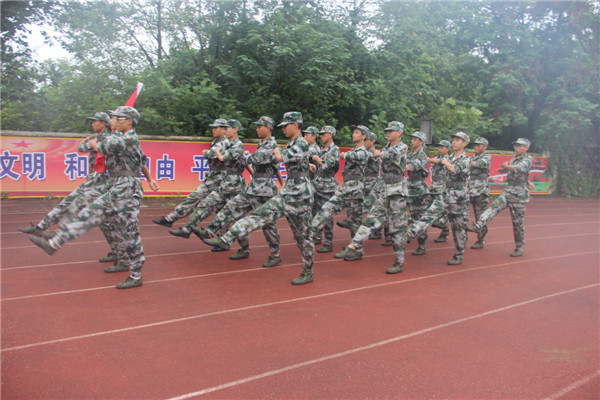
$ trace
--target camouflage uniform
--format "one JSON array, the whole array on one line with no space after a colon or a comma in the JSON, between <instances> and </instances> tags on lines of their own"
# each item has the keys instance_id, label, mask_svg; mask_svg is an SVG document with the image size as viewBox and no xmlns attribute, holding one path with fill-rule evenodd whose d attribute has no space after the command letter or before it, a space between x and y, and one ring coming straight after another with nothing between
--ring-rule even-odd
<instances>
[{"instance_id":1,"label":"camouflage uniform","mask_svg":"<svg viewBox=\"0 0 600 400\"><path fill-rule=\"evenodd\" d=\"M463 256L467 241L468 207L468 197L466 184L469 173L469 165L470 159L464 152L457 157L453 155L449 158L455 169L455 173L448 172L445 189L442 196L437 197L432 204L421 217L421 218L410 227L408 232L409 236L414 237L425 231L428 227L445 213L447 213L453 234L455 249L454 259L462 261ZM463 133L467 138L468 144L468 136Z\"/></svg>"},{"instance_id":2,"label":"camouflage uniform","mask_svg":"<svg viewBox=\"0 0 600 400\"><path fill-rule=\"evenodd\" d=\"M183 229L189 231L190 226L197 226L197 224L205 219L211 214L219 211L224 207L227 202L239 193L243 192L245 187L245 180L242 174L246 163L244 160L244 146L241 140L237 137L228 144L224 152L220 152L225 160L222 162L217 159L218 162L222 164L221 170L225 174L220 184L213 186L213 190L199 203Z\"/></svg>"},{"instance_id":3,"label":"camouflage uniform","mask_svg":"<svg viewBox=\"0 0 600 400\"><path fill-rule=\"evenodd\" d=\"M190 214L195 210L199 203L209 195L213 190L217 189L227 174L224 165L218 159L215 152L215 148L219 148L223 154L230 142L224 136L213 140L210 147L204 155L208 162L210 170L202 183L197 187L195 191L189 194L184 201L179 204L166 218L168 221L173 222ZM217 121L223 121L226 126L226 120L218 119L212 126L224 126L222 125L216 125Z\"/></svg>"},{"instance_id":4,"label":"camouflage uniform","mask_svg":"<svg viewBox=\"0 0 600 400\"><path fill-rule=\"evenodd\" d=\"M374 196L374 202L364 222L359 228L351 241L351 245L355 247L358 254L362 255L363 251L362 246L372 233L380 229L385 223L389 228L389 237L393 244L396 264L403 265L406 245L406 231L410 217L407 205L407 184L404 176L407 159L407 147L404 143L400 142L391 148L388 144L381 152L382 186L381 196Z\"/></svg>"},{"instance_id":5,"label":"camouflage uniform","mask_svg":"<svg viewBox=\"0 0 600 400\"><path fill-rule=\"evenodd\" d=\"M249 211L257 208L265 203L271 198L277 194L278 189L273 179L279 164L274 158L273 149L277 147L277 143L273 136L258 143L256 153L244 155L245 165L252 164L254 171L252 180L243 192L229 200L225 206L215 217L206 229L213 235L222 230L226 231L233 223L241 218ZM262 230L272 255L279 255L279 233L275 222L262 225ZM241 250L249 251L249 238L247 234L243 234L237 237Z\"/></svg>"},{"instance_id":6,"label":"camouflage uniform","mask_svg":"<svg viewBox=\"0 0 600 400\"><path fill-rule=\"evenodd\" d=\"M327 148L322 149L319 156L322 160L322 165L317 165L317 171L313 183L315 190L315 194L313 210L314 217L332 197L339 186L338 182L335 176L338 171L340 166L339 157L339 147L332 142ZM324 238L325 236L324 246L332 246L333 236L333 218L331 218L323 224ZM312 233L317 237L321 237L321 231Z\"/></svg>"},{"instance_id":7,"label":"camouflage uniform","mask_svg":"<svg viewBox=\"0 0 600 400\"><path fill-rule=\"evenodd\" d=\"M230 246L236 238L240 237L268 224L273 224L281 217L285 216L289 223L294 237L301 252L303 264L303 272L312 276L312 269L314 257L314 246L310 226L311 213L314 195L314 188L309 179L308 156L308 144L302 136L299 136L287 144L281 152L287 171L287 179L285 184L278 194L256 209L249 215L237 221L221 238L223 242Z\"/></svg>"},{"instance_id":8,"label":"camouflage uniform","mask_svg":"<svg viewBox=\"0 0 600 400\"><path fill-rule=\"evenodd\" d=\"M524 221L526 206L530 199L528 183L532 160L528 153L514 157L510 161L510 165L515 166L515 171L508 171L507 180L508 186L503 191L499 197L494 200L491 204L481 215L478 220L478 224L485 226L500 212L508 206L510 211L516 248L521 251L525 243L525 232Z\"/></svg>"},{"instance_id":9,"label":"camouflage uniform","mask_svg":"<svg viewBox=\"0 0 600 400\"><path fill-rule=\"evenodd\" d=\"M485 151L479 155L475 155L471 157L471 162L476 164L470 166L470 176L468 188L469 200L472 205L476 222L480 217L481 213L487 208L489 197L489 183L488 181L491 163L491 156ZM488 229L485 225L478 234L478 243L483 244ZM474 143L478 144L479 137Z\"/></svg>"},{"instance_id":10,"label":"camouflage uniform","mask_svg":"<svg viewBox=\"0 0 600 400\"><path fill-rule=\"evenodd\" d=\"M422 148L417 151L412 151L408 153L406 165L412 167L408 174L408 204L412 220L417 221L427 209L430 203L429 198L429 192L427 183L425 179L429 174L427 167L428 163L427 156ZM417 237L419 248L424 250L428 232L424 231Z\"/></svg>"},{"instance_id":11,"label":"camouflage uniform","mask_svg":"<svg viewBox=\"0 0 600 400\"><path fill-rule=\"evenodd\" d=\"M139 232L139 209L143 195L143 189L139 178L142 168L145 164L146 158L140 147L139 141L134 128L122 135L113 135L98 144L98 153L107 156L107 168L110 176L105 187L95 187L90 190L93 201L82 209L77 215L69 215L62 219L60 227L56 235L51 241L59 246L78 237L99 224L106 218L111 225L113 237L119 239L116 248L119 261L129 266L131 277L135 279L140 279L145 258Z\"/></svg>"},{"instance_id":12,"label":"camouflage uniform","mask_svg":"<svg viewBox=\"0 0 600 400\"><path fill-rule=\"evenodd\" d=\"M363 210L363 192L364 186L363 182L364 172L369 156L364 145L357 148L353 149L345 153L345 165L343 173L344 181L341 186L337 188L333 196L325 203L321 209L315 216L312 221L313 234L318 232L338 213L345 208L347 209L348 220L352 237L362 222Z\"/></svg>"},{"instance_id":13,"label":"camouflage uniform","mask_svg":"<svg viewBox=\"0 0 600 400\"><path fill-rule=\"evenodd\" d=\"M436 157L439 161L439 163L431 163L431 177L432 183L429 189L432 204L437 198L442 196L444 191L448 172L447 168L440 162L445 159L449 159L448 155L441 156L437 155ZM447 215L444 214L438 221L442 230L439 236L445 241L450 229Z\"/></svg>"}]
</instances>

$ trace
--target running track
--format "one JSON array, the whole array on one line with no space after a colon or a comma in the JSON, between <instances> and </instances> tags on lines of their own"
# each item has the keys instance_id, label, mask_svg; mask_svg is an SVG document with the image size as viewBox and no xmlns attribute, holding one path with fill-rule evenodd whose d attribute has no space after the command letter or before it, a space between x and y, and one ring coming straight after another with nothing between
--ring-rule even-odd
<instances>
[{"instance_id":1,"label":"running track","mask_svg":"<svg viewBox=\"0 0 600 400\"><path fill-rule=\"evenodd\" d=\"M231 252L213 253L194 236L187 240L170 236L166 229L149 221L168 212L179 199L146 199L141 214L141 230L147 258L142 288L118 291L113 286L128 274L104 274L97 259L106 253L108 247L97 229L69 244L51 258L31 243L16 227L39 221L57 200L2 200L1 205L1 355L1 399L365 399L600 399L599 322L599 202L535 197L527 208L525 256L516 259L508 256L514 247L508 209L492 221L484 250L467 250L463 266L446 266L453 253L453 243L433 243L439 231L432 227L426 256L410 256L417 243L409 243L404 273L390 276L383 272L394 262L390 247L380 247L381 241L368 241L363 261L334 260L330 254L315 254L315 283L294 288L289 282L301 272L300 256L285 219L279 221L283 265L268 270L261 267L269 253L260 230L251 235L252 254L247 260L230 261ZM336 227L336 250L348 242L348 232Z\"/></svg>"}]
</instances>

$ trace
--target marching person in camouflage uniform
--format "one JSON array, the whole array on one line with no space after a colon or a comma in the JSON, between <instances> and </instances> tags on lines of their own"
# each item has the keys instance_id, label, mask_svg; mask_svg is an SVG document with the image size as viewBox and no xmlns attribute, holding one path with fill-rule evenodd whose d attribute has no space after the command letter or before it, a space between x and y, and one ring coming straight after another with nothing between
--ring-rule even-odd
<instances>
[{"instance_id":1,"label":"marching person in camouflage uniform","mask_svg":"<svg viewBox=\"0 0 600 400\"><path fill-rule=\"evenodd\" d=\"M246 165L243 158L244 154L244 145L238 136L238 132L241 125L236 119L227 121L228 126L225 131L225 136L227 140L227 145L223 153L218 146L215 146L214 153L218 161L222 164L221 168L225 175L221 180L220 184L214 186L213 190L199 203L186 224L182 228L175 230L169 230L170 234L178 237L189 238L192 232L192 228L212 214L221 210L229 200L239 193L244 191L245 187L245 180L242 174ZM211 156L209 152L206 152L205 157Z\"/></svg>"},{"instance_id":2,"label":"marching person in camouflage uniform","mask_svg":"<svg viewBox=\"0 0 600 400\"><path fill-rule=\"evenodd\" d=\"M469 172L469 157L463 152L470 140L469 136L463 132L458 132L452 135L452 146L454 153L447 159L442 160L441 164L448 170L446 183L443 195L435 199L433 203L419 219L409 229L407 235L410 239L416 237L442 216L447 213L452 230L455 248L454 257L448 261L449 266L462 264L464 252L467 243L468 205L467 180Z\"/></svg>"},{"instance_id":3,"label":"marching person in camouflage uniform","mask_svg":"<svg viewBox=\"0 0 600 400\"><path fill-rule=\"evenodd\" d=\"M30 240L49 254L54 254L63 244L80 236L102 222L103 218L108 218L114 231L119 233L119 241L117 247L118 258L129 266L130 276L123 282L116 285L118 289L132 288L142 285L142 268L145 258L139 232L139 208L144 193L139 177L146 158L140 147L139 140L134 129L140 118L139 112L134 107L120 107L112 113L118 120L118 130L123 135L113 135L100 142L93 139L89 141L89 147L112 160L106 164L110 176L105 187L92 189L102 194L79 212L77 216L70 214L61 221L60 229L52 239L46 240L30 235Z\"/></svg>"},{"instance_id":4,"label":"marching person in camouflage uniform","mask_svg":"<svg viewBox=\"0 0 600 400\"><path fill-rule=\"evenodd\" d=\"M381 159L381 167L383 175L383 187L382 196L377 197L364 222L359 228L349 245L341 252L333 256L349 261L362 259L362 246L371 233L381 228L385 222L389 227L389 237L392 242L395 256L395 263L385 272L389 274L395 274L403 271L404 261L404 254L406 246L406 231L410 217L407 205L407 199L408 191L405 176L405 168L407 160L407 146L401 141L404 125L397 121L391 121L385 131L389 143L381 150L375 150L374 156Z\"/></svg>"},{"instance_id":5,"label":"marching person in camouflage uniform","mask_svg":"<svg viewBox=\"0 0 600 400\"><path fill-rule=\"evenodd\" d=\"M206 175L203 182L197 187L195 191L189 194L184 201L179 204L168 216L157 219L152 219L152 222L167 227L172 227L173 222L190 214L195 210L199 203L215 189L219 186L226 175L224 164L217 159L216 152L217 147L223 153L229 143L227 139L224 135L229 126L227 119L219 118L209 125L212 129L213 140L209 149L203 151L203 156L207 159L210 170Z\"/></svg>"},{"instance_id":6,"label":"marching person in camouflage uniform","mask_svg":"<svg viewBox=\"0 0 600 400\"><path fill-rule=\"evenodd\" d=\"M318 232L337 214L345 208L347 209L347 215L352 237L362 222L363 210L363 191L364 187L363 182L364 172L369 156L364 144L365 139L370 132L366 126L362 125L350 126L353 131L352 138L356 148L344 153L340 153L340 157L345 159L345 166L342 175L344 180L341 186L337 188L333 196L326 202L318 213L314 217L312 221L313 234Z\"/></svg>"},{"instance_id":7,"label":"marching person in camouflage uniform","mask_svg":"<svg viewBox=\"0 0 600 400\"><path fill-rule=\"evenodd\" d=\"M526 206L530 199L529 190L533 189L534 185L529 180L529 175L532 163L532 159L527 153L530 145L530 141L524 138L520 138L513 142L515 156L508 162L501 163L502 168L508 170L507 179L508 186L504 190L499 197L494 200L488 208L484 210L477 220L475 224L468 228L469 231L480 233L495 216L505 208L509 206L513 228L514 238L516 247L510 257L518 257L523 255L523 247L525 243L525 232L524 221Z\"/></svg>"},{"instance_id":8,"label":"marching person in camouflage uniform","mask_svg":"<svg viewBox=\"0 0 600 400\"><path fill-rule=\"evenodd\" d=\"M269 116L263 116L255 122L257 134L260 139L255 153L251 155L248 151L244 151L244 161L246 165L252 165L254 172L252 179L244 191L228 201L224 208L218 213L206 229L190 226L191 230L201 239L213 238L218 232L227 230L235 222L240 219L248 212L259 207L277 194L278 188L273 179L276 174L282 186L284 182L279 169L279 164L274 156L273 151L277 146L277 141L271 136L275 123ZM262 225L262 230L270 250L270 255L263 267L273 267L281 263L279 251L279 233L275 222ZM249 257L250 252L248 235L239 235L237 240L241 248L229 259L241 259Z\"/></svg>"},{"instance_id":9,"label":"marching person in camouflage uniform","mask_svg":"<svg viewBox=\"0 0 600 400\"><path fill-rule=\"evenodd\" d=\"M322 152L317 143L318 133L319 135L319 129L314 126L310 126L303 131L303 136L307 142L309 146L309 162L312 161L312 157L316 155L317 156ZM310 178L312 182L316 176L315 171L310 170Z\"/></svg>"},{"instance_id":10,"label":"marching person in camouflage uniform","mask_svg":"<svg viewBox=\"0 0 600 400\"><path fill-rule=\"evenodd\" d=\"M286 183L279 193L249 215L236 222L229 231L219 238L203 239L206 244L223 249L228 249L236 238L242 235L246 235L268 223L274 223L278 218L285 216L289 223L293 234L302 255L303 266L301 275L292 281L292 285L303 285L313 281L314 246L310 226L311 213L314 195L314 189L309 179L308 152L308 145L305 139L301 136L302 121L302 113L293 111L284 114L283 121L279 124L289 141L284 149L274 148L273 153L277 161L284 162L287 170L287 178Z\"/></svg>"},{"instance_id":11,"label":"marching person in camouflage uniform","mask_svg":"<svg viewBox=\"0 0 600 400\"><path fill-rule=\"evenodd\" d=\"M432 183L429 189L432 203L437 198L443 195L447 177L447 169L442 163L443 159L448 159L448 154L452 144L447 140L441 140L437 147L438 151L436 156L432 157L428 157L428 162L432 163L431 170L431 177ZM450 229L449 223L446 214L431 225L441 229L440 236L433 241L438 243L447 241L447 237Z\"/></svg>"},{"instance_id":12,"label":"marching person in camouflage uniform","mask_svg":"<svg viewBox=\"0 0 600 400\"><path fill-rule=\"evenodd\" d=\"M37 225L19 229L22 233L32 234L36 236L50 238L54 236L54 232L44 232L51 227L59 222L67 213L77 213L85 206L93 201L93 195L98 195L97 191L89 190L96 187L105 187L108 180L108 174L106 173L105 158L98 155L97 151L90 148L89 143L91 139L101 142L112 134L121 135L117 130L112 132L108 129L116 126L117 121L115 115L111 118L105 112L98 112L92 117L85 118L92 121L92 129L98 135L86 137L78 146L78 153L89 153L88 160L88 172L85 182L80 185L47 214ZM112 237L112 226L105 220L98 225L111 249L107 255L99 259L100 262L108 262L119 261L115 250L116 244ZM159 190L159 185L151 176L148 170L144 165L144 172L153 191Z\"/></svg>"},{"instance_id":13,"label":"marching person in camouflage uniform","mask_svg":"<svg viewBox=\"0 0 600 400\"><path fill-rule=\"evenodd\" d=\"M425 179L429 174L427 167L427 156L423 149L423 146L426 139L425 133L418 131L410 135L411 146L412 150L408 154L406 169L408 172L408 204L412 220L417 221L429 206L429 192L427 183ZM414 255L422 255L426 253L426 248L427 232L423 231L418 237L418 248L411 253Z\"/></svg>"},{"instance_id":14,"label":"marching person in camouflage uniform","mask_svg":"<svg viewBox=\"0 0 600 400\"><path fill-rule=\"evenodd\" d=\"M380 175L381 169L381 160L379 156L375 156L377 136L374 132L370 132L365 142L365 147L369 153L369 157L365 168L364 179L364 188L363 193L364 197L363 208L363 215L368 214L370 210L378 199L383 196L384 184L383 179ZM381 231L385 228L386 240L391 242L387 225L385 224L370 235L370 239L381 239L382 235Z\"/></svg>"},{"instance_id":15,"label":"marching person in camouflage uniform","mask_svg":"<svg viewBox=\"0 0 600 400\"><path fill-rule=\"evenodd\" d=\"M334 194L339 185L335 176L338 171L340 166L339 159L339 148L333 141L336 131L333 126L325 125L319 132L323 147L319 155L312 155L310 159L310 168L315 171L316 176L313 180L313 184L315 189L315 196L313 208L313 217ZM331 218L324 224L323 228L325 239L324 245L316 251L320 253L333 252L333 218ZM321 232L313 233L315 245L321 243Z\"/></svg>"},{"instance_id":16,"label":"marching person in camouflage uniform","mask_svg":"<svg viewBox=\"0 0 600 400\"><path fill-rule=\"evenodd\" d=\"M489 194L490 189L488 180L490 171L491 161L491 157L486 151L488 144L487 138L479 137L474 141L474 154L471 158L470 165L470 175L468 188L469 200L472 205L476 222L481 214L488 206ZM484 239L488 230L487 226L483 226L481 232L477 233L478 239L471 247L473 249L480 249L484 247Z\"/></svg>"}]
</instances>

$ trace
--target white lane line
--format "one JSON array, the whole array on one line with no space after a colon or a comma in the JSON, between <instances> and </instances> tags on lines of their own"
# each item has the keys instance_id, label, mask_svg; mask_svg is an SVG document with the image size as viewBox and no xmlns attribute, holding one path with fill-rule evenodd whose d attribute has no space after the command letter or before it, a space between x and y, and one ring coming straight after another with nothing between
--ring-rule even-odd
<instances>
[{"instance_id":1,"label":"white lane line","mask_svg":"<svg viewBox=\"0 0 600 400\"><path fill-rule=\"evenodd\" d=\"M600 286L600 284L595 284L567 290L550 294L507 306L462 318L392 338L364 346L358 347L342 352L336 353L273 370L211 387L169 398L168 400L182 400L237 386L242 385L257 380L315 364L347 356L356 353L372 349L431 332L455 325L491 315L555 297Z\"/></svg>"},{"instance_id":2,"label":"white lane line","mask_svg":"<svg viewBox=\"0 0 600 400\"><path fill-rule=\"evenodd\" d=\"M557 392L545 398L544 400L554 400L558 399L569 392L583 385L600 376L600 370L598 370L593 373L588 375Z\"/></svg>"},{"instance_id":3,"label":"white lane line","mask_svg":"<svg viewBox=\"0 0 600 400\"><path fill-rule=\"evenodd\" d=\"M206 317L256 309L278 305L292 303L350 293L388 286L418 281L478 270L483 270L508 265L526 263L533 260L523 260L499 264L452 271L397 281L388 282L321 294L273 302L258 304L250 306L224 310L174 319L139 325L118 329L98 332L82 335L57 339L1 349L2 352L23 349L45 345L111 334L130 331L192 320ZM579 254L563 255L536 259L536 261L566 257L574 257ZM597 286L597 284L590 286Z\"/></svg>"}]
</instances>

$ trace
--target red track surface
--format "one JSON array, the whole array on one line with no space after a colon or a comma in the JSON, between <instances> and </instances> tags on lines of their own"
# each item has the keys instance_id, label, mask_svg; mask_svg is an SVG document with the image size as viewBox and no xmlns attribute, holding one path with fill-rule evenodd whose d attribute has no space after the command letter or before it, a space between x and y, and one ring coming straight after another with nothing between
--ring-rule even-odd
<instances>
[{"instance_id":1,"label":"red track surface","mask_svg":"<svg viewBox=\"0 0 600 400\"><path fill-rule=\"evenodd\" d=\"M528 205L526 254L520 258L508 257L514 247L509 212L505 211L492 221L484 250L467 250L463 266L451 267L445 263L453 255L453 243L432 243L438 231L431 228L426 256L410 256L417 244L409 244L404 273L390 276L383 272L394 262L391 249L369 240L363 261L349 262L333 259L330 254L315 254L315 283L295 288L289 282L301 272L300 256L286 221L280 220L283 265L268 270L261 267L269 253L260 230L251 235L252 254L247 260L231 261L228 253L213 253L194 236L187 240L170 236L166 228L153 224L150 220L166 213L177 200L147 199L141 214L142 238L147 257L142 288L119 291L113 287L128 274L105 274L97 260L107 252L107 245L97 229L81 237L50 258L16 229L39 220L57 201L37 200L2 200L2 286L2 389L2 399L152 399L157 398L286 399L440 398L463 399L600 399L599 324L599 202L536 198ZM348 232L336 227L336 249L348 242Z\"/></svg>"}]
</instances>

